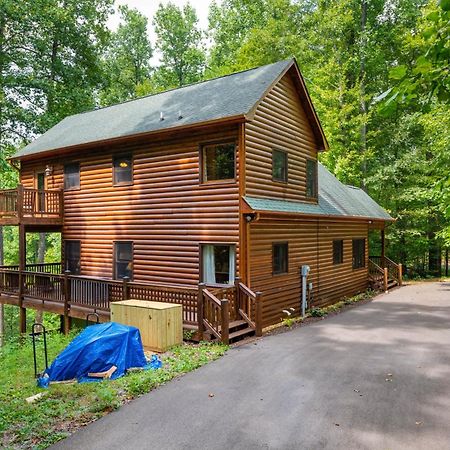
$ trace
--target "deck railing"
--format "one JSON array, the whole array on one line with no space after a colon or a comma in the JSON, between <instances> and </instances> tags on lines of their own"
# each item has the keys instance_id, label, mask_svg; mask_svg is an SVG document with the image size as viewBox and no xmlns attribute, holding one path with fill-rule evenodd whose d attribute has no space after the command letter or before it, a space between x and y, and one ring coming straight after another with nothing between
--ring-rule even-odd
<instances>
[{"instance_id":1,"label":"deck railing","mask_svg":"<svg viewBox=\"0 0 450 450\"><path fill-rule=\"evenodd\" d=\"M28 265L25 271L20 272L17 266L0 266L0 293L11 296L20 297L19 302L24 298L36 299L64 304L68 312L71 306L77 306L102 311L109 311L111 302L129 299L133 299L182 304L183 322L190 325L197 325L197 311L198 289L192 286L130 282L127 278L122 281L83 276L72 275L68 272L61 274L54 273L61 264L54 264Z\"/></svg>"},{"instance_id":2,"label":"deck railing","mask_svg":"<svg viewBox=\"0 0 450 450\"><path fill-rule=\"evenodd\" d=\"M63 215L63 190L43 190L26 188L20 184L16 189L10 190L0 190L0 218L11 219L15 218L19 220L24 218L33 219L61 219Z\"/></svg>"},{"instance_id":3,"label":"deck railing","mask_svg":"<svg viewBox=\"0 0 450 450\"><path fill-rule=\"evenodd\" d=\"M109 311L111 302L132 299L182 304L183 324L193 326L198 325L200 336L206 330L223 342L228 344L230 320L245 320L259 337L262 333L262 311L261 294L250 289L237 279L234 285L223 287L199 285L199 287L153 283L132 282L126 278L121 281L84 276L72 275L68 272L61 274L56 272L62 267L60 263L45 264L29 264L24 271L19 271L18 266L0 266L0 294L15 297L15 304L22 306L25 299L37 299L43 302L42 307L45 311L45 302L60 304L64 312L65 320L69 317L71 307L81 307L91 311Z\"/></svg>"}]
</instances>

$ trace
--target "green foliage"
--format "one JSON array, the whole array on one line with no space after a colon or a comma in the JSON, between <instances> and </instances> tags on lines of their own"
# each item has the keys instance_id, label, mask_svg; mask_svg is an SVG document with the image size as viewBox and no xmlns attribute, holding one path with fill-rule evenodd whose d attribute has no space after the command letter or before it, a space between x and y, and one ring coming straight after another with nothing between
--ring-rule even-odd
<instances>
[{"instance_id":1,"label":"green foliage","mask_svg":"<svg viewBox=\"0 0 450 450\"><path fill-rule=\"evenodd\" d=\"M148 19L136 9L131 9L126 6L119 6L122 22L112 35L104 57L104 69L106 83L100 94L100 102L105 105L115 103L134 98L139 95L143 95L150 92L151 87L147 85L151 73L150 60L152 53L152 48L148 36Z\"/></svg>"},{"instance_id":2,"label":"green foliage","mask_svg":"<svg viewBox=\"0 0 450 450\"><path fill-rule=\"evenodd\" d=\"M5 448L44 448L62 439L78 427L88 423L119 407L134 397L141 395L181 374L191 371L223 355L228 347L218 344L202 343L198 345L181 345L162 355L163 368L155 371L150 370L131 373L117 380L95 383L52 385L45 391L45 396L35 403L27 404L24 399L43 390L37 388L34 378L32 348L29 338L24 344L18 339L0 348L0 447ZM58 334L50 334L48 341L50 362L73 338L74 333L68 337Z\"/></svg>"},{"instance_id":3,"label":"green foliage","mask_svg":"<svg viewBox=\"0 0 450 450\"><path fill-rule=\"evenodd\" d=\"M154 21L155 31L157 35L156 48L161 53L160 64L154 75L155 83L165 89L169 87L177 87L198 81L202 78L205 64L205 52L202 41L202 32L197 28L198 19L194 8L188 2L182 9L170 2L165 5L160 4L156 13Z\"/></svg>"}]
</instances>

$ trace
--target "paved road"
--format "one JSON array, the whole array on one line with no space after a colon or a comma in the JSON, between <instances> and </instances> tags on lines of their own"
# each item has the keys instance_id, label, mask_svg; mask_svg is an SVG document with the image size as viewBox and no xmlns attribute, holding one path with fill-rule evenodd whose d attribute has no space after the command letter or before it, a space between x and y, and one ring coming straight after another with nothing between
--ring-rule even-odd
<instances>
[{"instance_id":1,"label":"paved road","mask_svg":"<svg viewBox=\"0 0 450 450\"><path fill-rule=\"evenodd\" d=\"M407 286L380 296L374 301L312 325L274 336L229 351L226 356L125 406L75 434L55 447L59 449L288 449L450 449L450 283L429 283Z\"/></svg>"}]
</instances>

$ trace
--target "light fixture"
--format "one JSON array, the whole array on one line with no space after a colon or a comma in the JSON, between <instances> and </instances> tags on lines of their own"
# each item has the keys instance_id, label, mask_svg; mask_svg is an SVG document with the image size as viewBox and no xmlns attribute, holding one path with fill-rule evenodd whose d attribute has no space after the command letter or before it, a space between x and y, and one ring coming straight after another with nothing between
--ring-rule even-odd
<instances>
[{"instance_id":1,"label":"light fixture","mask_svg":"<svg viewBox=\"0 0 450 450\"><path fill-rule=\"evenodd\" d=\"M44 175L47 177L51 176L53 173L53 167L48 165L47 165L44 172Z\"/></svg>"}]
</instances>

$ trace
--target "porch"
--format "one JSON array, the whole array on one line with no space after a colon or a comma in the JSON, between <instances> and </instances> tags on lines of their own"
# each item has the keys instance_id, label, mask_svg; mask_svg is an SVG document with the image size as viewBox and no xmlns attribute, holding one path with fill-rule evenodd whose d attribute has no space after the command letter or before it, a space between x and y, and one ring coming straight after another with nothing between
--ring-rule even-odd
<instances>
[{"instance_id":1,"label":"porch","mask_svg":"<svg viewBox=\"0 0 450 450\"><path fill-rule=\"evenodd\" d=\"M232 342L249 335L262 335L262 295L254 292L237 279L234 285L220 287L201 284L197 287L189 286L132 282L126 278L120 281L93 277L72 275L68 272L62 273L62 263L25 265L25 270L20 270L18 266L0 266L0 303L14 305L20 307L20 332L26 332L26 308L59 314L64 320L64 331L69 332L71 318L85 319L90 315L96 314L101 322L110 321L110 304L115 301L132 299L182 304L184 328L197 331L200 339L211 337L226 343Z\"/></svg>"},{"instance_id":2,"label":"porch","mask_svg":"<svg viewBox=\"0 0 450 450\"><path fill-rule=\"evenodd\" d=\"M0 190L0 225L20 225L51 226L62 225L63 221L63 190L50 190L25 188L22 184L15 189L5 190Z\"/></svg>"}]
</instances>

